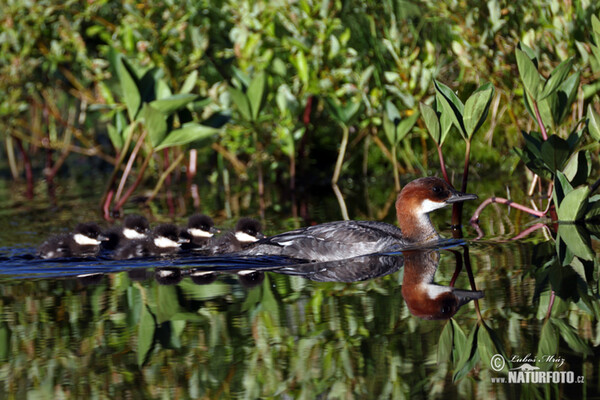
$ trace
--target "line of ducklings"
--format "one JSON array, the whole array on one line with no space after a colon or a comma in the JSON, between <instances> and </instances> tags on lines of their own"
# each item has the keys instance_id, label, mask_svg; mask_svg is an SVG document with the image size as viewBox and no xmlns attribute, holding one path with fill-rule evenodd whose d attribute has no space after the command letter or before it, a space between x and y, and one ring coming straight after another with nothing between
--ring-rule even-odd
<instances>
[{"instance_id":1,"label":"line of ducklings","mask_svg":"<svg viewBox=\"0 0 600 400\"><path fill-rule=\"evenodd\" d=\"M95 222L79 223L72 232L52 236L38 248L38 256L45 259L60 258L80 258L95 257L103 250L110 251L113 259L120 260L147 257L160 257L174 255L182 251L192 251L204 255L217 255L240 251L250 244L264 237L260 222L251 218L242 218L238 221L234 230L215 236L220 230L215 227L212 218L201 214L196 214L189 217L187 226L182 228L170 223L158 225L151 231L148 220L140 215L133 214L125 217L122 226L114 226L104 231Z\"/></svg>"}]
</instances>

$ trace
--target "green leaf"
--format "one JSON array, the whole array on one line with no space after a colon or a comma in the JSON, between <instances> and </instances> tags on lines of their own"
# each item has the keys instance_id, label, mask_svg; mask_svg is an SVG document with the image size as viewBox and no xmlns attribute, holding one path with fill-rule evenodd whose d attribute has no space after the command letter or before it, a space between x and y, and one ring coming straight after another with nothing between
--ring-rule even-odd
<instances>
[{"instance_id":1,"label":"green leaf","mask_svg":"<svg viewBox=\"0 0 600 400\"><path fill-rule=\"evenodd\" d=\"M396 128L396 145L407 135L414 126L418 119L420 113L416 112L411 115L401 120L399 124Z\"/></svg>"},{"instance_id":2,"label":"green leaf","mask_svg":"<svg viewBox=\"0 0 600 400\"><path fill-rule=\"evenodd\" d=\"M596 112L592 106L592 104L588 104L587 115L587 122L588 130L593 139L600 142L600 115Z\"/></svg>"},{"instance_id":3,"label":"green leaf","mask_svg":"<svg viewBox=\"0 0 600 400\"><path fill-rule=\"evenodd\" d=\"M583 340L572 326L568 324L564 321L560 319L554 318L549 319L558 329L560 335L571 348L576 352L581 353L584 357L592 355L592 352L590 348Z\"/></svg>"},{"instance_id":4,"label":"green leaf","mask_svg":"<svg viewBox=\"0 0 600 400\"><path fill-rule=\"evenodd\" d=\"M440 335L438 342L437 360L437 364L449 361L451 355L453 343L453 332L452 323L450 319L446 324Z\"/></svg>"},{"instance_id":5,"label":"green leaf","mask_svg":"<svg viewBox=\"0 0 600 400\"><path fill-rule=\"evenodd\" d=\"M236 88L230 87L229 92L232 100L234 104L237 108L243 118L247 121L252 121L252 114L251 107L249 101L247 97L243 92Z\"/></svg>"},{"instance_id":6,"label":"green leaf","mask_svg":"<svg viewBox=\"0 0 600 400\"><path fill-rule=\"evenodd\" d=\"M124 143L123 140L122 136L112 124L108 124L107 127L108 135L111 142L116 150L120 151Z\"/></svg>"},{"instance_id":7,"label":"green leaf","mask_svg":"<svg viewBox=\"0 0 600 400\"><path fill-rule=\"evenodd\" d=\"M148 131L148 137L153 148L156 148L163 140L167 132L167 116L153 107L149 103L145 103L140 114L142 119L144 120L145 126Z\"/></svg>"},{"instance_id":8,"label":"green leaf","mask_svg":"<svg viewBox=\"0 0 600 400\"><path fill-rule=\"evenodd\" d=\"M436 99L442 106L442 116L444 113L449 116L453 123L459 130L466 141L468 137L464 124L463 118L464 110L464 106L451 89L442 83L434 79L434 83L436 90Z\"/></svg>"},{"instance_id":9,"label":"green leaf","mask_svg":"<svg viewBox=\"0 0 600 400\"><path fill-rule=\"evenodd\" d=\"M462 355L466 350L467 342L467 338L459 324L453 319L451 319L452 323L453 333L453 353L452 357L455 365L458 365L459 360Z\"/></svg>"},{"instance_id":10,"label":"green leaf","mask_svg":"<svg viewBox=\"0 0 600 400\"><path fill-rule=\"evenodd\" d=\"M553 196L553 201L557 207L563 200L567 194L573 190L572 186L566 177L561 171L557 171L555 175L554 181Z\"/></svg>"},{"instance_id":11,"label":"green leaf","mask_svg":"<svg viewBox=\"0 0 600 400\"><path fill-rule=\"evenodd\" d=\"M166 115L169 115L175 111L186 106L186 105L195 100L199 97L198 95L188 94L176 94L162 99L153 101L149 103L153 108L157 110Z\"/></svg>"},{"instance_id":12,"label":"green leaf","mask_svg":"<svg viewBox=\"0 0 600 400\"><path fill-rule=\"evenodd\" d=\"M572 57L560 63L553 71L541 90L541 91L537 100L540 101L546 98L555 92L558 88L565 80L568 74L572 67L573 59Z\"/></svg>"},{"instance_id":13,"label":"green leaf","mask_svg":"<svg viewBox=\"0 0 600 400\"><path fill-rule=\"evenodd\" d=\"M9 358L10 353L11 341L11 330L6 322L2 322L0 325L0 360L5 361Z\"/></svg>"},{"instance_id":14,"label":"green leaf","mask_svg":"<svg viewBox=\"0 0 600 400\"><path fill-rule=\"evenodd\" d=\"M583 220L584 215L588 205L588 198L590 191L589 186L582 186L567 193L564 198L557 206L557 210L556 210L559 221L574 222Z\"/></svg>"},{"instance_id":15,"label":"green leaf","mask_svg":"<svg viewBox=\"0 0 600 400\"><path fill-rule=\"evenodd\" d=\"M137 354L137 358L138 366L140 367L144 364L148 357L150 352L154 346L154 335L156 328L156 323L153 315L149 310L147 306L143 306L138 327Z\"/></svg>"},{"instance_id":16,"label":"green leaf","mask_svg":"<svg viewBox=\"0 0 600 400\"><path fill-rule=\"evenodd\" d=\"M383 125L384 131L389 142L393 146L397 144L396 137L397 127L400 122L401 116L397 108L391 100L387 100L385 104L384 117Z\"/></svg>"},{"instance_id":17,"label":"green leaf","mask_svg":"<svg viewBox=\"0 0 600 400\"><path fill-rule=\"evenodd\" d=\"M592 220L597 221L600 217L600 196L591 196L593 197L589 198L589 202L588 211L586 212L585 219L588 220Z\"/></svg>"},{"instance_id":18,"label":"green leaf","mask_svg":"<svg viewBox=\"0 0 600 400\"><path fill-rule=\"evenodd\" d=\"M555 328L553 324L546 320L544 323L542 328L538 345L537 358L538 362L536 362L536 366L542 369L547 370L554 364L541 361L544 356L552 355L556 355L558 350L558 336Z\"/></svg>"},{"instance_id":19,"label":"green leaf","mask_svg":"<svg viewBox=\"0 0 600 400\"><path fill-rule=\"evenodd\" d=\"M208 138L218 133L219 129L214 128L195 123L189 123L184 125L180 128L172 131L169 134L159 146L157 146L155 150L160 150L165 148L187 144L196 141Z\"/></svg>"},{"instance_id":20,"label":"green leaf","mask_svg":"<svg viewBox=\"0 0 600 400\"><path fill-rule=\"evenodd\" d=\"M468 99L465 104L463 118L465 129L468 137L471 138L474 133L483 125L488 114L489 109L494 93L494 88L491 83L487 83L476 90Z\"/></svg>"},{"instance_id":21,"label":"green leaf","mask_svg":"<svg viewBox=\"0 0 600 400\"><path fill-rule=\"evenodd\" d=\"M362 102L358 101L353 101L356 99L352 99L347 102L345 106L342 106L341 111L342 121L347 125L350 121L356 114L360 108Z\"/></svg>"},{"instance_id":22,"label":"green leaf","mask_svg":"<svg viewBox=\"0 0 600 400\"><path fill-rule=\"evenodd\" d=\"M572 254L584 260L593 261L595 256L595 254L591 246L591 239L589 234L585 229L585 228L576 224L568 224L560 223L558 229L558 234Z\"/></svg>"},{"instance_id":23,"label":"green leaf","mask_svg":"<svg viewBox=\"0 0 600 400\"><path fill-rule=\"evenodd\" d=\"M180 93L183 94L190 93L194 88L197 81L198 75L198 71L194 69L188 76L184 82L180 89Z\"/></svg>"},{"instance_id":24,"label":"green leaf","mask_svg":"<svg viewBox=\"0 0 600 400\"><path fill-rule=\"evenodd\" d=\"M250 104L251 109L252 113L252 119L256 121L261 110L263 101L266 84L266 75L263 70L255 75L247 89L247 97Z\"/></svg>"},{"instance_id":25,"label":"green leaf","mask_svg":"<svg viewBox=\"0 0 600 400\"><path fill-rule=\"evenodd\" d=\"M457 382L468 374L472 370L479 358L477 350L477 342L478 332L481 326L476 325L469 335L466 345L465 350L462 354L460 359L458 363L457 369L453 376L453 382Z\"/></svg>"},{"instance_id":26,"label":"green leaf","mask_svg":"<svg viewBox=\"0 0 600 400\"><path fill-rule=\"evenodd\" d=\"M308 66L305 55L303 51L299 50L295 57L295 65L298 72L298 75L304 86L308 86L309 77Z\"/></svg>"},{"instance_id":27,"label":"green leaf","mask_svg":"<svg viewBox=\"0 0 600 400\"><path fill-rule=\"evenodd\" d=\"M453 125L452 118L448 113L441 112L442 106L436 98L436 114L438 114L440 123L441 133L440 146L442 146L450 131Z\"/></svg>"},{"instance_id":28,"label":"green leaf","mask_svg":"<svg viewBox=\"0 0 600 400\"><path fill-rule=\"evenodd\" d=\"M137 85L135 75L123 56L119 56L117 62L117 68L116 68L125 104L127 108L130 121L134 121L141 106L141 95Z\"/></svg>"},{"instance_id":29,"label":"green leaf","mask_svg":"<svg viewBox=\"0 0 600 400\"><path fill-rule=\"evenodd\" d=\"M576 100L579 86L581 73L578 70L576 73L570 76L559 86L557 91L550 97L551 101L551 106L554 123L557 125L561 124L566 117L570 114L572 104Z\"/></svg>"},{"instance_id":30,"label":"green leaf","mask_svg":"<svg viewBox=\"0 0 600 400\"><path fill-rule=\"evenodd\" d=\"M174 285L158 285L157 288L158 293L156 317L157 323L161 324L166 321L171 320L174 315L182 310L178 300L177 287Z\"/></svg>"},{"instance_id":31,"label":"green leaf","mask_svg":"<svg viewBox=\"0 0 600 400\"><path fill-rule=\"evenodd\" d=\"M592 166L589 151L585 150L581 150L571 156L567 162L563 172L567 178L571 183L575 187L586 183L587 180L590 175Z\"/></svg>"},{"instance_id":32,"label":"green leaf","mask_svg":"<svg viewBox=\"0 0 600 400\"><path fill-rule=\"evenodd\" d=\"M420 103L419 105L422 116L429 134L436 143L436 144L440 145L441 139L441 129L440 122L438 116L433 107L423 103Z\"/></svg>"},{"instance_id":33,"label":"green leaf","mask_svg":"<svg viewBox=\"0 0 600 400\"><path fill-rule=\"evenodd\" d=\"M551 135L547 140L542 143L541 148L541 153L542 159L550 171L554 173L557 171L562 170L570 154L569 145L565 140L556 135Z\"/></svg>"},{"instance_id":34,"label":"green leaf","mask_svg":"<svg viewBox=\"0 0 600 400\"><path fill-rule=\"evenodd\" d=\"M487 326L483 325L478 331L477 346L479 356L481 360L482 364L485 368L489 368L492 362L492 358L495 354L499 354L488 330Z\"/></svg>"},{"instance_id":35,"label":"green leaf","mask_svg":"<svg viewBox=\"0 0 600 400\"><path fill-rule=\"evenodd\" d=\"M537 68L534 63L526 53L518 48L515 48L515 55L520 76L526 90L531 96L533 100L538 101L538 96L539 88L541 85L541 80Z\"/></svg>"}]
</instances>

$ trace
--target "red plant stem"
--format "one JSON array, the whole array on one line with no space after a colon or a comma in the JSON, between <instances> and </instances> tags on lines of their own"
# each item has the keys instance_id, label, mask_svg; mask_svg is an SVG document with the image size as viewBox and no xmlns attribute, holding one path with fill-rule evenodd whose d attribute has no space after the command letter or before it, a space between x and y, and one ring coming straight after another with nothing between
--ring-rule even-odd
<instances>
[{"instance_id":1,"label":"red plant stem","mask_svg":"<svg viewBox=\"0 0 600 400\"><path fill-rule=\"evenodd\" d=\"M441 171L446 182L452 187L454 187L453 186L448 177L446 168L445 163L443 156L442 150L440 145L437 145L438 156L439 158Z\"/></svg>"},{"instance_id":2,"label":"red plant stem","mask_svg":"<svg viewBox=\"0 0 600 400\"><path fill-rule=\"evenodd\" d=\"M142 145L145 137L147 133L147 130L143 130L142 134L140 135L127 163L117 190L115 197L116 201L120 202L121 198L121 192L123 191L128 175L129 175L138 152Z\"/></svg>"},{"instance_id":3,"label":"red plant stem","mask_svg":"<svg viewBox=\"0 0 600 400\"><path fill-rule=\"evenodd\" d=\"M28 156L23 147L21 139L15 137L16 142L19 150L23 158L25 170L26 180L26 195L27 199L31 200L34 195L33 182L33 175L32 171L31 162Z\"/></svg>"},{"instance_id":4,"label":"red plant stem","mask_svg":"<svg viewBox=\"0 0 600 400\"><path fill-rule=\"evenodd\" d=\"M168 171L170 163L169 156L169 148L164 148L163 151L164 162L163 165L164 169ZM171 182L171 177L170 172L168 175L167 173L165 180L165 184L166 186L170 186Z\"/></svg>"},{"instance_id":5,"label":"red plant stem","mask_svg":"<svg viewBox=\"0 0 600 400\"><path fill-rule=\"evenodd\" d=\"M187 170L187 177L188 183L191 183L197 172L197 149L191 149L189 152L189 162Z\"/></svg>"},{"instance_id":6,"label":"red plant stem","mask_svg":"<svg viewBox=\"0 0 600 400\"><path fill-rule=\"evenodd\" d=\"M462 229L461 231L462 220L463 202L453 204L452 215L452 220L453 238L462 238ZM470 140L466 141L465 157L461 189L462 193L466 193L468 180L470 154L471 144Z\"/></svg>"},{"instance_id":7,"label":"red plant stem","mask_svg":"<svg viewBox=\"0 0 600 400\"><path fill-rule=\"evenodd\" d=\"M455 250L451 250L451 251L454 255L456 260L456 267L454 273L452 277L449 285L450 287L454 287L456 281L463 267L463 261L461 253Z\"/></svg>"},{"instance_id":8,"label":"red plant stem","mask_svg":"<svg viewBox=\"0 0 600 400\"><path fill-rule=\"evenodd\" d=\"M465 159L461 189L462 192L466 193L467 189L468 180L470 155L471 143L470 139L466 141ZM458 204L462 204L460 201ZM461 209L462 211L462 206Z\"/></svg>"},{"instance_id":9,"label":"red plant stem","mask_svg":"<svg viewBox=\"0 0 600 400\"><path fill-rule=\"evenodd\" d=\"M551 291L548 308L546 315L546 319L548 319L551 315L551 313L553 306L555 298L555 294L554 290L551 290Z\"/></svg>"},{"instance_id":10,"label":"red plant stem","mask_svg":"<svg viewBox=\"0 0 600 400\"><path fill-rule=\"evenodd\" d=\"M544 217L546 213L545 211L541 211L535 210L526 206L519 204L507 199L499 197L494 196L485 200L479 206L471 218L469 223L476 223L479 219L481 213L484 208L488 205L492 203L497 203L504 204L517 209L538 217Z\"/></svg>"},{"instance_id":11,"label":"red plant stem","mask_svg":"<svg viewBox=\"0 0 600 400\"><path fill-rule=\"evenodd\" d=\"M106 221L112 221L112 216L111 218L109 207L114 195L114 189L110 189L106 197L106 199L104 203L102 208L103 212L103 216Z\"/></svg>"},{"instance_id":12,"label":"red plant stem","mask_svg":"<svg viewBox=\"0 0 600 400\"><path fill-rule=\"evenodd\" d=\"M549 139L548 138L545 126L541 118L541 117L537 103L535 100L532 101L538 125L540 126L540 130L543 138L545 140Z\"/></svg>"},{"instance_id":13,"label":"red plant stem","mask_svg":"<svg viewBox=\"0 0 600 400\"><path fill-rule=\"evenodd\" d=\"M512 238L509 240L512 241L519 240L527 236L531 233L541 228L542 228L546 227L546 224L542 223L538 223L528 228Z\"/></svg>"},{"instance_id":14,"label":"red plant stem","mask_svg":"<svg viewBox=\"0 0 600 400\"><path fill-rule=\"evenodd\" d=\"M133 184L126 192L118 201L113 210L120 210L131 195L139 185L143 178L145 170L147 167L154 152L150 152L150 153L144 161L139 171L138 176L136 180Z\"/></svg>"}]
</instances>

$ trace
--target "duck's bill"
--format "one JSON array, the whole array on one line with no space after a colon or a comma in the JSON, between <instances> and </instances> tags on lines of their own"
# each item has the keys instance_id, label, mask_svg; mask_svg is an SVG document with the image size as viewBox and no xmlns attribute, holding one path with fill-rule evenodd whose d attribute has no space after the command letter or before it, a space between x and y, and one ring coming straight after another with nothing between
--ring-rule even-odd
<instances>
[{"instance_id":1,"label":"duck's bill","mask_svg":"<svg viewBox=\"0 0 600 400\"><path fill-rule=\"evenodd\" d=\"M484 297L484 292L482 291L475 291L456 289L452 292L457 298L459 307L471 301L471 300L480 299Z\"/></svg>"},{"instance_id":2,"label":"duck's bill","mask_svg":"<svg viewBox=\"0 0 600 400\"><path fill-rule=\"evenodd\" d=\"M455 203L461 202L469 200L474 200L478 198L477 194L472 194L464 193L456 191L447 200L446 198L446 203L450 204Z\"/></svg>"}]
</instances>

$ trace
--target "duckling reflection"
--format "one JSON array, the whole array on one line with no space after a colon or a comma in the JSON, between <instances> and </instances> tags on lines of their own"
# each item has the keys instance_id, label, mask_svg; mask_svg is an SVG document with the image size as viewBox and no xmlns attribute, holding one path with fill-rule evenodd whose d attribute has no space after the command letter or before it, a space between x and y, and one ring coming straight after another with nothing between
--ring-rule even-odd
<instances>
[{"instance_id":1,"label":"duckling reflection","mask_svg":"<svg viewBox=\"0 0 600 400\"><path fill-rule=\"evenodd\" d=\"M481 291L461 290L453 287L434 284L433 279L439 263L440 256L438 251L404 251L404 273L402 289L402 294L411 313L416 316L425 319L449 319L457 312L459 308L472 300L483 298L485 292Z\"/></svg>"}]
</instances>

